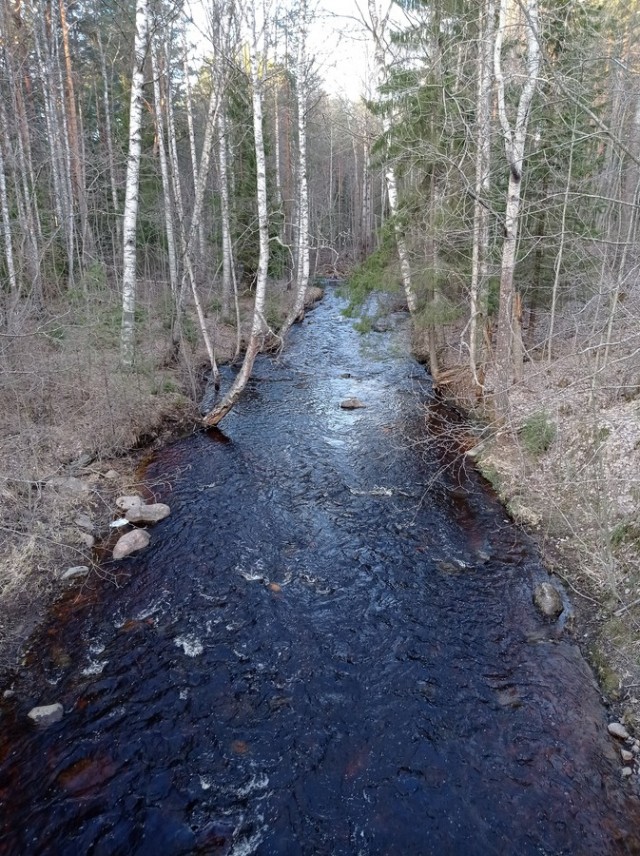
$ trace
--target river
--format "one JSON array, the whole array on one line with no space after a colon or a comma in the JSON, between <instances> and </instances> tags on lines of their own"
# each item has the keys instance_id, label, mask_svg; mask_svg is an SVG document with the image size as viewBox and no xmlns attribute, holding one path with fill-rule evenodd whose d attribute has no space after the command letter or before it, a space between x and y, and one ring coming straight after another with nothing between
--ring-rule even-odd
<instances>
[{"instance_id":1,"label":"river","mask_svg":"<svg viewBox=\"0 0 640 856\"><path fill-rule=\"evenodd\" d=\"M1 854L105 854L175 854L420 856L424 854L611 854L640 852L639 801L621 775L618 749L606 732L607 716L591 672L566 627L543 619L532 606L532 587L546 576L533 543L508 517L489 489L442 434L443 409L438 408L437 430L429 431L430 384L424 370L409 357L406 321L396 315L391 332L360 335L340 312L343 302L330 287L323 303L295 330L281 356L260 358L246 395L220 431L201 432L161 450L148 465L145 476L155 497L172 505L171 517L151 529L151 546L134 558L109 564L55 608L3 708L0 756ZM32 705L62 702L65 718L46 728L35 728L26 716ZM345 412L339 402L356 395L367 407Z\"/></svg>"}]
</instances>

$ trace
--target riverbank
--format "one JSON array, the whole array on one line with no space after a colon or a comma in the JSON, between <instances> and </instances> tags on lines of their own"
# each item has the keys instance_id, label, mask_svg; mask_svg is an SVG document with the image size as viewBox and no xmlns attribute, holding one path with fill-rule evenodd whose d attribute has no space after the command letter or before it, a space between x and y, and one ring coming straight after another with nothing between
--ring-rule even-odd
<instances>
[{"instance_id":1,"label":"riverbank","mask_svg":"<svg viewBox=\"0 0 640 856\"><path fill-rule=\"evenodd\" d=\"M47 317L25 320L20 335L3 338L0 357L0 675L19 663L23 646L42 619L48 606L72 583L62 578L70 568L87 568L90 574L99 574L103 548L109 541L115 497L142 489L135 471L150 449L199 428L198 402L207 373L207 354L196 333L195 314L190 306L185 327L186 340L179 361L171 361L169 317L156 299L154 283L145 283L140 291L138 313L142 320L135 369L123 372L119 364L119 309L117 295L104 293ZM220 364L232 361L236 347L235 327L222 318L217 306L208 307L207 323ZM276 329L287 313L294 293L274 287L268 305L267 322ZM252 296L241 299L241 341L246 342L251 318ZM309 289L307 308L319 299L321 289ZM144 486L149 499L153 498L153 484Z\"/></svg>"},{"instance_id":2,"label":"riverbank","mask_svg":"<svg viewBox=\"0 0 640 856\"><path fill-rule=\"evenodd\" d=\"M549 360L538 348L530 347L522 381L509 390L510 410L500 428L492 428L473 393L468 370L460 361L460 330L453 325L440 340L438 352L445 381L440 387L444 397L469 413L477 428L475 447L466 450L503 501L513 519L537 537L548 570L562 580L576 611L575 636L598 676L604 695L615 704L617 715L638 734L640 730L640 518L638 514L640 459L640 370L637 364L638 330L629 322L637 315L627 306L624 318L618 321L614 346L606 364L596 361L593 317L583 318L583 330L568 313L559 320L560 333L555 337L553 358ZM426 331L415 331L414 351L426 360ZM543 341L547 319L540 312L535 339Z\"/></svg>"}]
</instances>

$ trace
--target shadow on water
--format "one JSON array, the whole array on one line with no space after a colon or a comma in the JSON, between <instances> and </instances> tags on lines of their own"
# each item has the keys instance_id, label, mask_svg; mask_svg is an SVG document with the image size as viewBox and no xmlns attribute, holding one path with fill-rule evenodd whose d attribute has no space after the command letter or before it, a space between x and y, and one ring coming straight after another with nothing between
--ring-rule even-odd
<instances>
[{"instance_id":1,"label":"shadow on water","mask_svg":"<svg viewBox=\"0 0 640 856\"><path fill-rule=\"evenodd\" d=\"M4 711L0 754L3 854L403 854L638 854L638 800L626 788L592 674L571 639L537 616L531 601L532 584L544 574L534 548L472 471L444 451L439 436L422 437L429 382L406 352L406 330L401 322L390 333L357 336L331 293L279 359L260 359L248 394L220 431L208 431L164 449L148 467L147 476L173 514L153 529L150 549L104 571L117 573L117 585L95 578L55 608ZM25 715L33 705L61 701L65 719L45 729L32 728ZM368 406L348 413L338 403L355 395Z\"/></svg>"}]
</instances>

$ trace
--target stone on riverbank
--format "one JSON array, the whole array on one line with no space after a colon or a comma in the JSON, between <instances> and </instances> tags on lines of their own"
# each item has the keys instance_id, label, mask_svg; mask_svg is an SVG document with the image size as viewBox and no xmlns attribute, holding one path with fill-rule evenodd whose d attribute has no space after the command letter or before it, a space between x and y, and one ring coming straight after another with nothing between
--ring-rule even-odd
<instances>
[{"instance_id":1,"label":"stone on riverbank","mask_svg":"<svg viewBox=\"0 0 640 856\"><path fill-rule=\"evenodd\" d=\"M134 552L144 548L150 543L150 537L148 533L141 529L136 529L121 536L114 548L112 556L114 560L119 560L124 558Z\"/></svg>"},{"instance_id":2,"label":"stone on riverbank","mask_svg":"<svg viewBox=\"0 0 640 856\"><path fill-rule=\"evenodd\" d=\"M35 707L28 713L28 717L37 725L46 726L57 723L63 718L64 712L62 704L58 703Z\"/></svg>"},{"instance_id":3,"label":"stone on riverbank","mask_svg":"<svg viewBox=\"0 0 640 856\"><path fill-rule=\"evenodd\" d=\"M127 520L132 523L138 523L142 522L149 523L155 523L169 516L170 512L170 507L163 503L157 503L146 505L136 505L127 510L126 515Z\"/></svg>"},{"instance_id":4,"label":"stone on riverbank","mask_svg":"<svg viewBox=\"0 0 640 856\"><path fill-rule=\"evenodd\" d=\"M115 502L116 506L121 510L126 512L135 507L144 504L144 501L142 497L138 495L124 495L117 498Z\"/></svg>"},{"instance_id":5,"label":"stone on riverbank","mask_svg":"<svg viewBox=\"0 0 640 856\"><path fill-rule=\"evenodd\" d=\"M608 730L609 734L621 740L627 740L631 738L626 728L622 723L616 722L612 722L608 724Z\"/></svg>"},{"instance_id":6,"label":"stone on riverbank","mask_svg":"<svg viewBox=\"0 0 640 856\"><path fill-rule=\"evenodd\" d=\"M60 576L60 580L65 582L89 575L89 567L82 565L67 568Z\"/></svg>"},{"instance_id":7,"label":"stone on riverbank","mask_svg":"<svg viewBox=\"0 0 640 856\"><path fill-rule=\"evenodd\" d=\"M564 608L560 594L556 588L550 582L541 582L535 589L533 595L533 601L537 609L546 617L555 619L563 612Z\"/></svg>"}]
</instances>

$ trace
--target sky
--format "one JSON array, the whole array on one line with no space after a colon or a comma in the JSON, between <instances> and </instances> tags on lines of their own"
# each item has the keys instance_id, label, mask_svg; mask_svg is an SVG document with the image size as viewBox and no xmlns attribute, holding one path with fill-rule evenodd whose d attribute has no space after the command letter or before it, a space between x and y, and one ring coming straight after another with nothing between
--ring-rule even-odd
<instances>
[{"instance_id":1,"label":"sky","mask_svg":"<svg viewBox=\"0 0 640 856\"><path fill-rule=\"evenodd\" d=\"M365 8L367 0L363 0L360 4L355 0L317 0L314 21L310 29L308 45L310 54L315 60L314 66L325 82L325 88L332 94L345 96L355 101L362 97L366 92L367 71L369 59L368 40L359 21L358 5ZM194 43L201 39L203 43L203 54L207 51L206 45L207 19L206 12L207 0L187 0L187 6L195 23L193 33ZM310 7L315 6L311 0Z\"/></svg>"}]
</instances>

